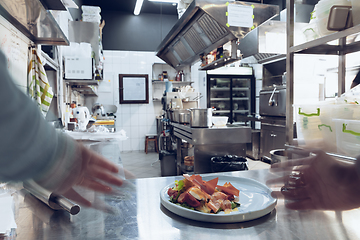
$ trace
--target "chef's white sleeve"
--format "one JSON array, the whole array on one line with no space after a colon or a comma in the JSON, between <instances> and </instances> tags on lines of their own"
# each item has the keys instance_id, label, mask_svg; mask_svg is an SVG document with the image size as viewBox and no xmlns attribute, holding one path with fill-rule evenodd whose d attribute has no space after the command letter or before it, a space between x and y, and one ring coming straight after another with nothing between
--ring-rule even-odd
<instances>
[{"instance_id":1,"label":"chef's white sleeve","mask_svg":"<svg viewBox=\"0 0 360 240\"><path fill-rule=\"evenodd\" d=\"M0 182L17 181L22 181L28 179L42 180L46 179L48 188L54 188L58 185L63 183L70 175L75 163L75 153L77 149L74 141L69 137L64 134L57 131L43 118L37 105L16 86L7 67L7 61L4 54L0 51L0 104L1 102L0 114Z\"/></svg>"}]
</instances>

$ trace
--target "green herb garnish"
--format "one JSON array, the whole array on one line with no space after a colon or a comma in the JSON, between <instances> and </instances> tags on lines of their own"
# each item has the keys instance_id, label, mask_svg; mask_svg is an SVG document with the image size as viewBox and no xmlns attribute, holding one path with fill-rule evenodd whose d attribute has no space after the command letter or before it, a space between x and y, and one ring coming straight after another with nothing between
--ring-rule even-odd
<instances>
[{"instance_id":1,"label":"green herb garnish","mask_svg":"<svg viewBox=\"0 0 360 240\"><path fill-rule=\"evenodd\" d=\"M233 209L240 206L240 204L235 202L231 201L231 208Z\"/></svg>"}]
</instances>

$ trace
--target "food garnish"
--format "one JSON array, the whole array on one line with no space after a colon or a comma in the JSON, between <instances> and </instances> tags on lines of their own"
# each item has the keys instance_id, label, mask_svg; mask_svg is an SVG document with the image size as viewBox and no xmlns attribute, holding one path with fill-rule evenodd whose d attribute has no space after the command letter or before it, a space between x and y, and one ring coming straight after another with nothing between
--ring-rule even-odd
<instances>
[{"instance_id":1,"label":"food garnish","mask_svg":"<svg viewBox=\"0 0 360 240\"><path fill-rule=\"evenodd\" d=\"M200 175L193 175L183 174L184 179L175 181L175 185L173 188L169 188L167 193L170 197L170 202L174 203L186 208L206 213L218 213L223 210L225 213L229 213L233 211L237 211L240 205L239 200L239 195L240 191L233 186L230 182L226 182L223 186L217 185L218 181L218 177L208 181L203 180Z\"/></svg>"}]
</instances>

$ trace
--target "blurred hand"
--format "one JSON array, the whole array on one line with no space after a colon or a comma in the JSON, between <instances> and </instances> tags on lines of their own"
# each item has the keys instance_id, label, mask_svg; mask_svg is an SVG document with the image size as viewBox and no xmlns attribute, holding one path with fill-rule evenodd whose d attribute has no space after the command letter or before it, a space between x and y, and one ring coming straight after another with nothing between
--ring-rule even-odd
<instances>
[{"instance_id":1,"label":"blurred hand","mask_svg":"<svg viewBox=\"0 0 360 240\"><path fill-rule=\"evenodd\" d=\"M93 190L97 192L106 193L111 193L113 188L109 185L119 186L123 186L124 180L116 176L119 171L118 167L107 159L91 150L79 143L77 143L78 147L78 154L75 165L71 170L71 174L69 178L60 186L53 192L60 194L80 204L87 206L92 206L91 202L86 199L74 190L73 186L77 185L85 188ZM126 179L135 178L131 173L124 169Z\"/></svg>"},{"instance_id":2,"label":"blurred hand","mask_svg":"<svg viewBox=\"0 0 360 240\"><path fill-rule=\"evenodd\" d=\"M283 183L284 185L280 191L272 191L272 197L283 198L288 201L285 202L285 206L290 209L299 210L311 209L318 210L347 210L360 207L360 180L355 164L346 163L337 160L320 150L316 150L308 157L275 164L271 165L271 171L283 173L283 177L272 179L267 181L268 185Z\"/></svg>"}]
</instances>

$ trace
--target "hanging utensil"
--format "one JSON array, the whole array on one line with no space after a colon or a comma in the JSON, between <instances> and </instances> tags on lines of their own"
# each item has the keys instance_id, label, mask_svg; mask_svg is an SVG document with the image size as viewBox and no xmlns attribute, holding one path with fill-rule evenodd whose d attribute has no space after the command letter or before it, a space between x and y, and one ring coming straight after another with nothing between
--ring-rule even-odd
<instances>
[{"instance_id":1,"label":"hanging utensil","mask_svg":"<svg viewBox=\"0 0 360 240\"><path fill-rule=\"evenodd\" d=\"M193 100L194 101L196 101L203 97L203 94L202 96L200 92L200 95L196 96Z\"/></svg>"}]
</instances>

